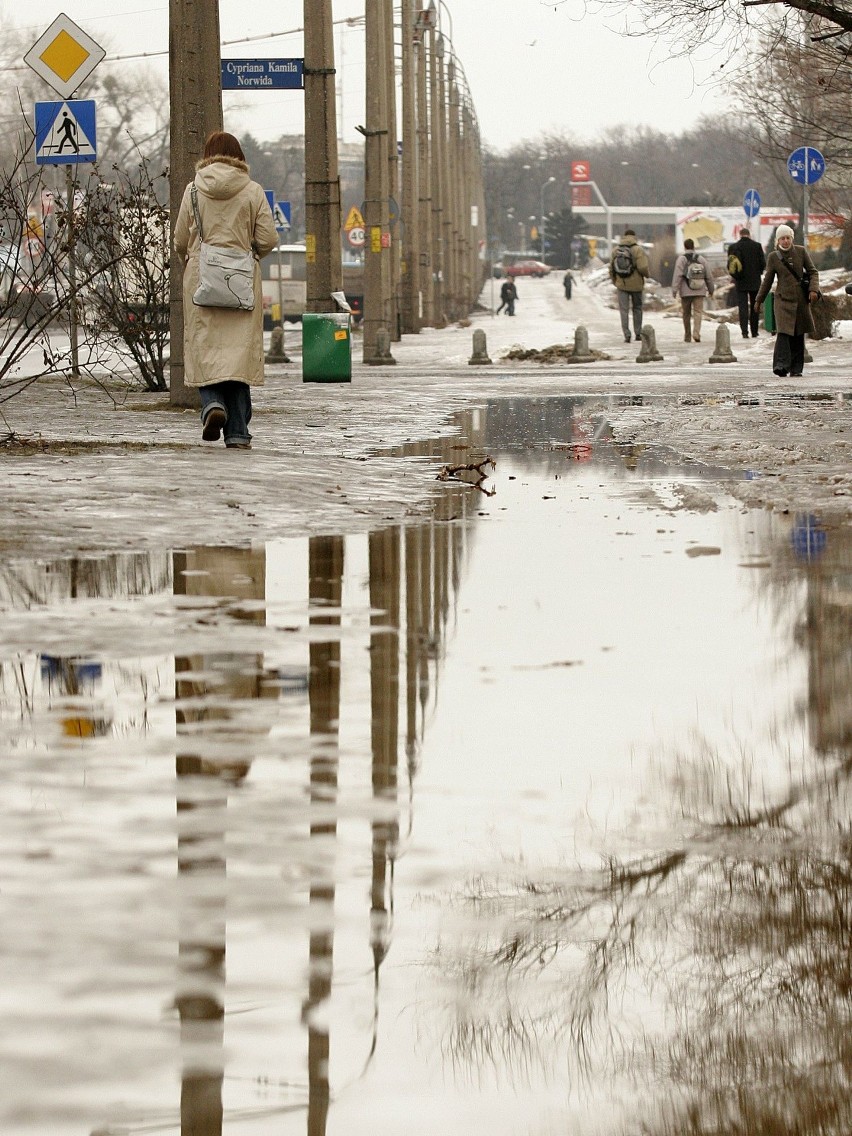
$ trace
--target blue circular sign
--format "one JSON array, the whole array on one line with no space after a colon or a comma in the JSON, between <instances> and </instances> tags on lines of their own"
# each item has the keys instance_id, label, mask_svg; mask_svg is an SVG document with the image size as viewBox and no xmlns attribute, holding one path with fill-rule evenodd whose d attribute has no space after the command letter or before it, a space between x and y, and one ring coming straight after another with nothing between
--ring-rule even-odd
<instances>
[{"instance_id":1,"label":"blue circular sign","mask_svg":"<svg viewBox=\"0 0 852 1136\"><path fill-rule=\"evenodd\" d=\"M799 184L808 185L817 181L825 174L826 162L821 152L812 147L800 147L789 155L787 162L788 171L793 179Z\"/></svg>"},{"instance_id":2,"label":"blue circular sign","mask_svg":"<svg viewBox=\"0 0 852 1136\"><path fill-rule=\"evenodd\" d=\"M744 196L743 203L743 208L747 217L751 218L759 214L761 206L761 197L757 190L752 188L747 190Z\"/></svg>"}]
</instances>

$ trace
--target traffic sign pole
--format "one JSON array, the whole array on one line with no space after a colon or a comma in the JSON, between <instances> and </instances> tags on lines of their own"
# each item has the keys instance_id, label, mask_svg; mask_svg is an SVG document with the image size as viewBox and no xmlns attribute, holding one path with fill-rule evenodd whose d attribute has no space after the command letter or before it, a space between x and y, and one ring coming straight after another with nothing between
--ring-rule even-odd
<instances>
[{"instance_id":1,"label":"traffic sign pole","mask_svg":"<svg viewBox=\"0 0 852 1136\"><path fill-rule=\"evenodd\" d=\"M60 14L24 56L24 61L65 100L70 99L78 88L91 74L105 56L105 50L65 14ZM72 376L80 376L79 360L74 222L75 201L73 165L61 156L66 140L74 151L73 162L95 160L94 103L80 103L78 107L91 106L91 138L87 138L88 150L81 148L79 121L70 122L72 115L70 108L63 116L68 123L63 129L63 137L53 149L46 132L43 142L45 150L40 159L37 146L36 160L38 164L66 164L67 264L69 291L69 332ZM59 111L49 129L53 132Z\"/></svg>"}]
</instances>

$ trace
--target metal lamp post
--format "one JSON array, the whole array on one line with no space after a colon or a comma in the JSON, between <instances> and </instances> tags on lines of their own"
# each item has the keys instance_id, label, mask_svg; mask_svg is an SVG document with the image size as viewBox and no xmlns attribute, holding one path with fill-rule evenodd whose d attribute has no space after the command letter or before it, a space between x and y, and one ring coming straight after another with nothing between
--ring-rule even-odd
<instances>
[{"instance_id":1,"label":"metal lamp post","mask_svg":"<svg viewBox=\"0 0 852 1136\"><path fill-rule=\"evenodd\" d=\"M539 232L541 243L542 262L546 264L546 258L545 235L546 230L544 212L544 192L548 185L556 181L555 176L550 176L542 186L540 192L540 219Z\"/></svg>"}]
</instances>

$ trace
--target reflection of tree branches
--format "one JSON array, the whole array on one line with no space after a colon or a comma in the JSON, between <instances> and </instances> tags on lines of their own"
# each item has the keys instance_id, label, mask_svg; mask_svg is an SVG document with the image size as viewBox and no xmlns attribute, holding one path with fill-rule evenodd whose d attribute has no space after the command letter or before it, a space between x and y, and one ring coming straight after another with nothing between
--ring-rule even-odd
<instances>
[{"instance_id":1,"label":"reflection of tree branches","mask_svg":"<svg viewBox=\"0 0 852 1136\"><path fill-rule=\"evenodd\" d=\"M693 821L696 829L678 847L625 860L612 858L597 872L575 873L566 881L525 878L508 887L479 882L466 897L479 919L498 928L457 963L463 991L451 1036L452 1059L477 1065L498 1055L506 1064L527 1068L531 1053L565 1039L578 1069L622 1055L635 1075L644 1066L665 1073L680 1094L641 1129L647 1134L786 1133L781 1118L802 1117L801 1133L845 1133L852 1119L847 1087L852 1068L852 1046L847 1039L852 994L852 836L847 809L852 757L827 772L790 786L781 799L756 805L744 787L738 807L732 785L713 798L730 800L724 815ZM669 1027L628 1040L619 1027L643 996L666 1008Z\"/></svg>"}]
</instances>

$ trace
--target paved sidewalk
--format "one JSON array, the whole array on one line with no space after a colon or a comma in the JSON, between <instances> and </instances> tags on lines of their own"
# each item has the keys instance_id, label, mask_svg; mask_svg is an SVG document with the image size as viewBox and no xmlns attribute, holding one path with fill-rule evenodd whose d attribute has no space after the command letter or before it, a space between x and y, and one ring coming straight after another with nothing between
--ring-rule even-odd
<instances>
[{"instance_id":1,"label":"paved sidewalk","mask_svg":"<svg viewBox=\"0 0 852 1136\"><path fill-rule=\"evenodd\" d=\"M198 414L171 407L167 395L145 394L109 378L106 390L89 380L74 389L61 378L40 381L4 406L6 424L16 439L0 448L5 490L0 508L2 549L9 555L157 545L243 543L294 533L360 530L422 512L439 489L434 462L377 455L404 442L449 434L453 412L487 399L527 395L605 395L616 437L665 443L699 459L743 469L760 469L764 476L742 492L745 499L782 507L803 499L843 513L852 499L850 343L832 340L811 345L814 361L796 386L771 376L771 337L731 343L739 363L711 366L713 324L707 320L707 342L684 345L680 317L649 313L663 362L636 364L637 345L622 342L618 313L580 282L568 303L557 276L523 281L515 318L478 311L468 325L426 330L392 345L396 366L364 366L359 335L354 334L352 384L302 383L299 328L288 327L285 340L292 363L267 368L267 385L257 393L253 450L239 453L201 442ZM610 354L610 360L581 365L500 362L514 343L530 349L572 343L577 321L588 327L592 347ZM492 366L469 366L474 328L485 329Z\"/></svg>"}]
</instances>

